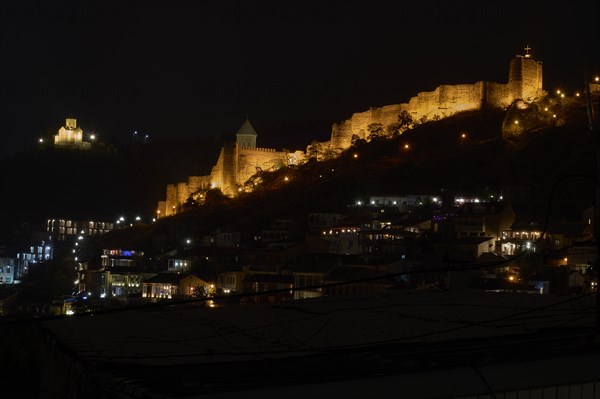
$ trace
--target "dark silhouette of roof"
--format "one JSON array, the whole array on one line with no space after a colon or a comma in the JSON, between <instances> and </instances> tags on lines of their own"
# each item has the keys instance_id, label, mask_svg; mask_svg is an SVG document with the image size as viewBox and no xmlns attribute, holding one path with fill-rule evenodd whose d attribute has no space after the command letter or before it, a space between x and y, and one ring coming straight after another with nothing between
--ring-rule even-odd
<instances>
[{"instance_id":1,"label":"dark silhouette of roof","mask_svg":"<svg viewBox=\"0 0 600 399\"><path fill-rule=\"evenodd\" d=\"M387 273L373 269L374 268L355 266L337 266L323 278L324 282L334 282L356 280L376 278L376 277L386 275ZM381 279L368 280L368 284L385 284L387 285L396 283L394 279L390 277L386 277Z\"/></svg>"},{"instance_id":2,"label":"dark silhouette of roof","mask_svg":"<svg viewBox=\"0 0 600 399\"><path fill-rule=\"evenodd\" d=\"M257 136L257 134L255 130L249 121L249 119L246 119L246 120L239 129L236 134L239 135L250 135Z\"/></svg>"},{"instance_id":3,"label":"dark silhouette of roof","mask_svg":"<svg viewBox=\"0 0 600 399\"><path fill-rule=\"evenodd\" d=\"M247 276L243 281L250 282L275 283L282 283L293 284L293 276L291 275L267 274L259 273L254 273Z\"/></svg>"},{"instance_id":4,"label":"dark silhouette of roof","mask_svg":"<svg viewBox=\"0 0 600 399\"><path fill-rule=\"evenodd\" d=\"M179 284L181 280L188 277L193 276L197 278L194 274L189 274L167 273L161 273L145 281L147 283L156 283L171 284L175 285Z\"/></svg>"}]
</instances>

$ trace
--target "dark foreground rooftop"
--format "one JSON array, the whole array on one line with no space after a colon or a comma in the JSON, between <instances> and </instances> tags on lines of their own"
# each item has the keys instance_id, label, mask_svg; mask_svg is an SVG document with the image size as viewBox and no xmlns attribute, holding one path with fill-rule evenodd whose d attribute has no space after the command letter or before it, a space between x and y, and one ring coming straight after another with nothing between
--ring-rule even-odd
<instances>
[{"instance_id":1,"label":"dark foreground rooftop","mask_svg":"<svg viewBox=\"0 0 600 399\"><path fill-rule=\"evenodd\" d=\"M124 398L186 398L199 397L222 398L260 398L282 396L287 398L324 397L364 398L368 396L418 398L515 397L600 398L600 353L595 327L595 298L591 296L558 296L471 291L459 292L389 291L383 294L366 296L329 297L270 305L245 305L214 308L186 305L103 314L42 322L45 345L42 367L49 372L42 380L42 396Z\"/></svg>"}]
</instances>

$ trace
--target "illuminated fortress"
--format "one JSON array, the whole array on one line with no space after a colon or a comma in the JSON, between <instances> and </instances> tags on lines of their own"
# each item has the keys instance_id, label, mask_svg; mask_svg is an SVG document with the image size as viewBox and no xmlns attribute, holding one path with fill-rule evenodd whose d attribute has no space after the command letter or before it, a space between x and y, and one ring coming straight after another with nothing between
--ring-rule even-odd
<instances>
[{"instance_id":1,"label":"illuminated fortress","mask_svg":"<svg viewBox=\"0 0 600 399\"><path fill-rule=\"evenodd\" d=\"M209 175L201 176L189 176L187 182L166 185L166 200L158 202L157 217L169 216L178 213L181 207L189 197L212 188L218 188L226 195L233 196L244 189L244 185L252 176L261 171L272 171L284 166L301 162L304 154L300 151L290 153L269 148L256 148L257 133L247 119L236 133L236 141L227 143L222 148L217 161Z\"/></svg>"},{"instance_id":2,"label":"illuminated fortress","mask_svg":"<svg viewBox=\"0 0 600 399\"><path fill-rule=\"evenodd\" d=\"M508 83L504 84L493 82L482 81L472 84L442 85L429 92L420 92L406 103L388 105L353 114L349 119L333 125L330 142L322 143L336 150L342 150L351 146L353 136L359 139L369 139L368 125L379 123L387 129L398 121L398 115L405 111L412 117L413 121L424 121L444 118L461 111L478 110L486 108L506 108L514 101L519 99L528 102L535 101L543 95L542 84L542 62L533 58L529 52L531 49L527 45L524 55L517 55L511 60L509 70Z\"/></svg>"},{"instance_id":3,"label":"illuminated fortress","mask_svg":"<svg viewBox=\"0 0 600 399\"><path fill-rule=\"evenodd\" d=\"M349 119L333 125L330 141L321 143L323 147L336 152L350 148L353 138L370 140L369 124L379 124L388 131L398 122L400 113L407 112L414 121L422 122L445 118L462 111L477 110L488 108L506 108L516 100L532 102L544 96L542 88L542 62L533 58L529 52L531 49L527 45L524 55L516 55L510 62L508 83L504 84L493 82L482 81L472 84L442 85L430 92L421 92L405 103L384 106L353 114ZM244 189L244 185L256 172L274 170L283 166L302 163L305 159L305 154L300 151L289 153L269 148L256 148L257 133L247 119L236 134L236 143L226 143L221 149L219 157L210 174L205 176L189 176L187 182L166 185L166 200L158 202L157 216L162 217L176 214L189 197L211 188L218 188L226 195L233 196Z\"/></svg>"}]
</instances>

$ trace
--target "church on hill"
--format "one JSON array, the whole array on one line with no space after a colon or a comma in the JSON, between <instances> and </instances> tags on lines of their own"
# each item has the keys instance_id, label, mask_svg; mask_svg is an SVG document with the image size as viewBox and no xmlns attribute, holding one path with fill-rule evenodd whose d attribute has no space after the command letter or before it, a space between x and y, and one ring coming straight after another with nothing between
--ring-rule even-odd
<instances>
[{"instance_id":1,"label":"church on hill","mask_svg":"<svg viewBox=\"0 0 600 399\"><path fill-rule=\"evenodd\" d=\"M65 126L61 127L58 132L54 137L54 146L57 148L84 150L91 150L91 143L83 141L83 130L77 126L77 119L70 117L66 119Z\"/></svg>"},{"instance_id":2,"label":"church on hill","mask_svg":"<svg viewBox=\"0 0 600 399\"><path fill-rule=\"evenodd\" d=\"M270 148L261 148L256 146L258 134L247 118L237 132L235 142L226 142L221 149L217 162L213 167L209 175L201 176L189 176L187 181L166 185L166 200L159 201L157 208L157 217L171 216L177 213L189 197L213 188L219 188L225 195L233 196L244 190L244 185L252 176L261 171L272 171L288 165L297 164L303 159L304 155L302 151L291 153Z\"/></svg>"}]
</instances>

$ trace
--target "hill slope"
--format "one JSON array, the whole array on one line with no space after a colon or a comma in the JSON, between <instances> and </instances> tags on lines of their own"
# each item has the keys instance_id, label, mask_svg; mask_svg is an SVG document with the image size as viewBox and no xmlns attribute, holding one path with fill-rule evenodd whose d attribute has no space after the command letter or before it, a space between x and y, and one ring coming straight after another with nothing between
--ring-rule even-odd
<instances>
[{"instance_id":1,"label":"hill slope","mask_svg":"<svg viewBox=\"0 0 600 399\"><path fill-rule=\"evenodd\" d=\"M138 246L156 250L174 247L185 237L191 235L197 237L216 228L230 225L259 227L268 225L272 219L284 217L304 226L308 212L340 211L359 200L373 195L410 194L431 194L451 197L455 193L485 195L490 192L501 193L520 212L544 218L551 192L556 187L552 202L552 217L577 217L583 209L593 204L594 180L590 178L595 174L595 142L587 130L585 110L582 104L575 104L565 111L564 125L558 126L538 126L517 139L505 140L501 138L501 126L506 113L501 111L466 112L444 120L423 124L395 138L359 143L334 160L320 162L310 162L298 168L286 168L262 175L262 184L253 192L231 200L221 198L173 217L162 219L157 223L139 227L134 234L126 230L118 230L106 238L111 245ZM580 177L565 178L573 174Z\"/></svg>"}]
</instances>

